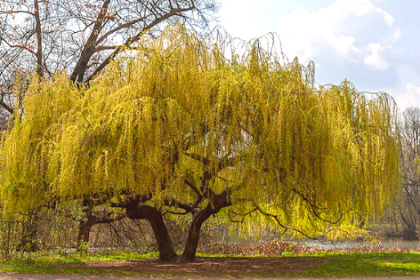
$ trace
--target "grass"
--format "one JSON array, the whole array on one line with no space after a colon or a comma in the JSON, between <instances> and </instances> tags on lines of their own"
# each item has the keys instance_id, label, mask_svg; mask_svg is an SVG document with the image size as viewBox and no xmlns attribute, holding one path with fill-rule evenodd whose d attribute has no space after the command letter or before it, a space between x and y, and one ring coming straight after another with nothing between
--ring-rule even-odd
<instances>
[{"instance_id":1,"label":"grass","mask_svg":"<svg viewBox=\"0 0 420 280\"><path fill-rule=\"evenodd\" d=\"M405 252L403 253L359 253L337 254L327 254L319 257L325 258L326 264L319 266L314 269L305 272L304 276L315 277L359 277L363 276L367 277L386 276L413 276L420 275L420 252Z\"/></svg>"},{"instance_id":2,"label":"grass","mask_svg":"<svg viewBox=\"0 0 420 280\"><path fill-rule=\"evenodd\" d=\"M13 258L6 260L0 258L0 272L17 273L95 273L93 274L102 273L110 273L106 270L100 270L80 268L77 268L70 266L76 264L81 264L91 262L103 262L120 260L147 259L158 258L158 253L141 254L133 253L111 252L104 253L86 254L81 257L77 254L67 255L31 255L24 257ZM115 270L114 273L120 273L127 274L127 272Z\"/></svg>"},{"instance_id":3,"label":"grass","mask_svg":"<svg viewBox=\"0 0 420 280\"><path fill-rule=\"evenodd\" d=\"M368 277L383 276L420 276L420 252L378 253L321 253L309 255L282 256L281 258L293 258L293 261L299 261L299 258L312 259L320 264L313 268L296 271L292 271L279 275L263 275L260 273L247 276L262 277L278 276L285 277L359 277L364 276ZM125 260L158 258L156 253L143 255L132 253L97 253L95 254L89 254L82 257L76 255L70 256L51 255L49 256L35 256L5 260L0 261L0 272L35 273L93 273L97 274L110 272L106 270L102 270L88 269L72 267L72 264L81 264L91 262L101 262L119 260ZM117 268L112 273L131 274L139 274L137 273L122 271ZM223 257L221 254L216 257ZM151 274L147 272L143 274Z\"/></svg>"}]
</instances>

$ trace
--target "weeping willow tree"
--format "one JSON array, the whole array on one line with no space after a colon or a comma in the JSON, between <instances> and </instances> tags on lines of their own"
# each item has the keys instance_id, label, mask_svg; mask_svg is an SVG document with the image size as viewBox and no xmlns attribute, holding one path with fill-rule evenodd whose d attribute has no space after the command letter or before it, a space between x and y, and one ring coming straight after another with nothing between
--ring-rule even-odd
<instances>
[{"instance_id":1,"label":"weeping willow tree","mask_svg":"<svg viewBox=\"0 0 420 280\"><path fill-rule=\"evenodd\" d=\"M191 214L189 233L182 258L189 261L195 258L201 226L212 215L221 213L232 220L247 218L272 222L281 227L304 233L317 231L329 224L351 222L355 215L368 215L379 212L392 197L399 182L398 134L392 99L386 93L369 97L359 93L347 80L340 85L313 88L313 66L305 68L296 61L287 65L273 52L261 47L261 42L257 40L236 48L221 36L203 39L179 26L170 26L157 40L141 42L143 47L116 61L85 88L75 89L63 74L41 82L37 78L32 82L23 101L25 112L7 133L1 152L1 195L6 211L26 212L50 199L65 201L90 197L107 201L110 206L126 208L128 218L148 220L154 230L162 260L170 260L177 257L163 219L163 213L182 215Z\"/></svg>"}]
</instances>

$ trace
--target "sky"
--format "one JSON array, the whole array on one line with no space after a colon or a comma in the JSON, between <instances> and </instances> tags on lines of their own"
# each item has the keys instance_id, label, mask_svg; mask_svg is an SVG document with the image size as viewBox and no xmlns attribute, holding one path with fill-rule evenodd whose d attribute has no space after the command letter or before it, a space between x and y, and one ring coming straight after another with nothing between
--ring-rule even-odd
<instances>
[{"instance_id":1,"label":"sky","mask_svg":"<svg viewBox=\"0 0 420 280\"><path fill-rule=\"evenodd\" d=\"M378 92L386 92L393 96L402 112L407 107L416 106L420 107L420 15L420 0L220 0L222 6L218 13L218 24L233 36L246 40L258 38L274 31L280 38L283 51L291 62L296 55L302 65L307 65L312 59L316 66L316 82L321 85L326 84L338 84L346 79L353 83L359 91Z\"/></svg>"}]
</instances>

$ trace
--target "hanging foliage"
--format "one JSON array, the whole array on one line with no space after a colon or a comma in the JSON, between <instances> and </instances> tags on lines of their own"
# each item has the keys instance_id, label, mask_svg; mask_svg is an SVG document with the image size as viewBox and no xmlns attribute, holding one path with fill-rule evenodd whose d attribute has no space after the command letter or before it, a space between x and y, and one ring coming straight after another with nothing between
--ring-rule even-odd
<instances>
[{"instance_id":1,"label":"hanging foliage","mask_svg":"<svg viewBox=\"0 0 420 280\"><path fill-rule=\"evenodd\" d=\"M5 211L27 212L40 206L52 199L51 184L53 178L49 177L49 164L54 146L55 135L62 129L61 122L64 115L76 105L80 96L79 90L69 81L65 73L61 73L48 80L41 80L34 78L27 88L22 104L18 104L14 116L15 120L11 129L5 133L1 154L1 170L2 174L1 185L1 192L2 202ZM24 108L23 112L18 108Z\"/></svg>"},{"instance_id":2,"label":"hanging foliage","mask_svg":"<svg viewBox=\"0 0 420 280\"><path fill-rule=\"evenodd\" d=\"M3 143L1 159L2 169L2 198L6 210L25 211L52 198L67 200L89 197L105 197L110 201L119 201L130 195L147 197L148 204L160 209L166 208L173 212L191 212L195 209L209 210L203 219L228 206L227 216L232 219L263 216L285 227L304 232L312 231L326 221L347 221L353 218L352 214L376 214L392 197L399 182L398 137L394 103L387 94L378 94L370 97L358 92L348 80L339 85L313 88L313 63L306 69L296 60L289 64L284 63L275 52L262 48L259 40L237 47L220 34L214 39L203 39L179 26L170 26L158 39L142 42L141 48L118 60L91 82L89 88L77 89L62 75L40 82L36 79L32 82L24 99L24 117L16 121Z\"/></svg>"}]
</instances>

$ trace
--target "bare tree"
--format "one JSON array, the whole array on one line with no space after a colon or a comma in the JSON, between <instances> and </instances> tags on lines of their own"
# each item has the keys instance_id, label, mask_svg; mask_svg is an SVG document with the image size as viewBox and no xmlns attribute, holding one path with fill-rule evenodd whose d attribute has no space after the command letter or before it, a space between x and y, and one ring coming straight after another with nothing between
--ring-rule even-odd
<instances>
[{"instance_id":1,"label":"bare tree","mask_svg":"<svg viewBox=\"0 0 420 280\"><path fill-rule=\"evenodd\" d=\"M136 47L138 41L146 34L154 34L160 31L162 27L170 23L177 22L195 27L205 27L211 17L211 13L216 11L218 6L217 0L148 0L144 1L134 0L77 0L70 3L65 1L55 0L0 0L0 65L1 84L7 84L16 69L22 69L27 72L35 71L39 75L51 74L62 68L68 72L72 81L82 84L91 80L97 73L103 69L125 48ZM9 112L13 108L6 107Z\"/></svg>"},{"instance_id":2,"label":"bare tree","mask_svg":"<svg viewBox=\"0 0 420 280\"><path fill-rule=\"evenodd\" d=\"M402 236L407 239L416 239L420 220L420 139L420 108L416 107L412 107L405 110L403 114L403 124L401 127L402 144L403 178L403 193L401 199L403 203L397 203L398 211L403 229Z\"/></svg>"}]
</instances>

